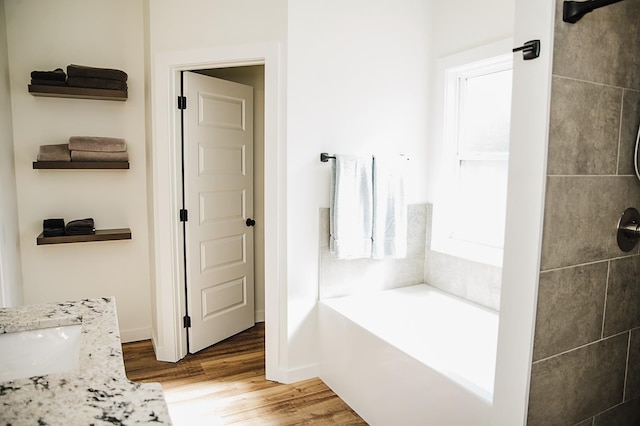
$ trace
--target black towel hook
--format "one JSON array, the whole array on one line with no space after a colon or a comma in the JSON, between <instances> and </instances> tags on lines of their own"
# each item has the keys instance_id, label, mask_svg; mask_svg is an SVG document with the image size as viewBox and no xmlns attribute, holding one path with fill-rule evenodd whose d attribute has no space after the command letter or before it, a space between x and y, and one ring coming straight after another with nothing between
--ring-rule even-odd
<instances>
[{"instance_id":1,"label":"black towel hook","mask_svg":"<svg viewBox=\"0 0 640 426\"><path fill-rule=\"evenodd\" d=\"M321 153L320 156L320 161L323 162L327 162L330 160L328 159L333 159L337 158L333 155L329 155L328 153Z\"/></svg>"},{"instance_id":2,"label":"black towel hook","mask_svg":"<svg viewBox=\"0 0 640 426\"><path fill-rule=\"evenodd\" d=\"M523 60L529 60L534 59L539 57L540 53L540 40L529 40L524 45L513 49L513 52L523 51Z\"/></svg>"},{"instance_id":3,"label":"black towel hook","mask_svg":"<svg viewBox=\"0 0 640 426\"><path fill-rule=\"evenodd\" d=\"M573 1L563 1L563 21L569 23L575 23L588 13L598 8L622 1L623 0L590 0L581 2Z\"/></svg>"}]
</instances>

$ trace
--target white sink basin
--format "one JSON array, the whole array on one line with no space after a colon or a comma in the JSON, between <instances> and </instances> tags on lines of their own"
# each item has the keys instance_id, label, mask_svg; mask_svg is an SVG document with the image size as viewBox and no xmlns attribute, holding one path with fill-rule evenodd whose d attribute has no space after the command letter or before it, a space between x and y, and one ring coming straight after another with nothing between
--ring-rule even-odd
<instances>
[{"instance_id":1,"label":"white sink basin","mask_svg":"<svg viewBox=\"0 0 640 426\"><path fill-rule=\"evenodd\" d=\"M81 330L81 324L72 325L0 334L0 382L49 374L66 372L79 368L79 346Z\"/></svg>"}]
</instances>

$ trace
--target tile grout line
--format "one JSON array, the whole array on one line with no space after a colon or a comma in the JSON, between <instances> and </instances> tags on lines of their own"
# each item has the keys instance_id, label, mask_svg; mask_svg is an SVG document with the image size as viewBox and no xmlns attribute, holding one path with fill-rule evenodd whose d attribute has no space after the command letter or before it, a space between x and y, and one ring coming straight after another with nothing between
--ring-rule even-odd
<instances>
[{"instance_id":1,"label":"tile grout line","mask_svg":"<svg viewBox=\"0 0 640 426\"><path fill-rule=\"evenodd\" d=\"M552 78L553 77L560 79L568 80L578 82L585 83L613 88L624 90L634 91L638 92L640 90L632 88L623 86L613 85L605 83L587 80L564 76L557 74L552 74Z\"/></svg>"},{"instance_id":2,"label":"tile grout line","mask_svg":"<svg viewBox=\"0 0 640 426\"><path fill-rule=\"evenodd\" d=\"M617 178L634 177L634 174L548 174L547 177L554 177L575 178Z\"/></svg>"},{"instance_id":3,"label":"tile grout line","mask_svg":"<svg viewBox=\"0 0 640 426\"><path fill-rule=\"evenodd\" d=\"M611 261L607 261L608 265L607 266L607 274L605 284L605 289L604 300L602 320L601 331L601 339L604 339L605 328L606 314L607 305L608 299L608 292L610 273L611 265Z\"/></svg>"},{"instance_id":4,"label":"tile grout line","mask_svg":"<svg viewBox=\"0 0 640 426\"><path fill-rule=\"evenodd\" d=\"M627 383L629 367L630 345L631 347L631 331L629 331L629 333L627 345L627 351L625 365L625 372L623 385L623 389L622 402L624 403L626 399L626 395Z\"/></svg>"},{"instance_id":5,"label":"tile grout line","mask_svg":"<svg viewBox=\"0 0 640 426\"><path fill-rule=\"evenodd\" d=\"M623 88L620 103L619 125L618 130L617 150L616 163L616 175L619 175L620 171L620 156L622 140L622 134L624 111L624 107L625 91Z\"/></svg>"},{"instance_id":6,"label":"tile grout line","mask_svg":"<svg viewBox=\"0 0 640 426\"><path fill-rule=\"evenodd\" d=\"M637 255L637 253L632 253L632 254L609 258L597 260L581 263L564 266L557 267L548 269L540 270L540 273L544 273L549 272L558 271L580 267L593 265L605 262L609 262L615 260L619 260L629 258Z\"/></svg>"},{"instance_id":7,"label":"tile grout line","mask_svg":"<svg viewBox=\"0 0 640 426\"><path fill-rule=\"evenodd\" d=\"M576 350L582 349L587 347L607 340L612 339L626 333L630 334L630 330L626 330L621 332L590 342L581 345L561 352L541 359L534 361L532 365L558 357L567 354Z\"/></svg>"}]
</instances>

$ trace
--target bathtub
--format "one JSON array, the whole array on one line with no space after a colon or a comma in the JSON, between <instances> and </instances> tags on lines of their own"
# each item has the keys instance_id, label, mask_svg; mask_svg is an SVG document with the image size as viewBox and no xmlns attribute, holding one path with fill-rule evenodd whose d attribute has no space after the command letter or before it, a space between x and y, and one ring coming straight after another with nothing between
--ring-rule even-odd
<instances>
[{"instance_id":1,"label":"bathtub","mask_svg":"<svg viewBox=\"0 0 640 426\"><path fill-rule=\"evenodd\" d=\"M440 425L453 426L486 425L490 424L498 329L498 313L447 294L427 285L422 284L372 293L321 300L319 304L320 360L320 378L370 425Z\"/></svg>"}]
</instances>

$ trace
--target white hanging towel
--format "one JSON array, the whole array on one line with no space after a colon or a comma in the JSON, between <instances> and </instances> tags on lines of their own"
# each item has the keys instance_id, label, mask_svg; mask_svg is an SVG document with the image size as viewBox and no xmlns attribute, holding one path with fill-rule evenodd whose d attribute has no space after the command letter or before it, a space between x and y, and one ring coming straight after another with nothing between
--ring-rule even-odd
<instances>
[{"instance_id":1,"label":"white hanging towel","mask_svg":"<svg viewBox=\"0 0 640 426\"><path fill-rule=\"evenodd\" d=\"M372 257L377 259L390 258L404 258L407 254L407 206L405 201L404 178L404 169L406 165L406 157L399 156L379 156L374 158L373 171L374 204L372 240L373 238Z\"/></svg>"},{"instance_id":2,"label":"white hanging towel","mask_svg":"<svg viewBox=\"0 0 640 426\"><path fill-rule=\"evenodd\" d=\"M364 157L337 154L333 165L332 182L332 190L330 208L330 250L337 259L371 258L372 250L373 202L373 193L372 156Z\"/></svg>"}]
</instances>

